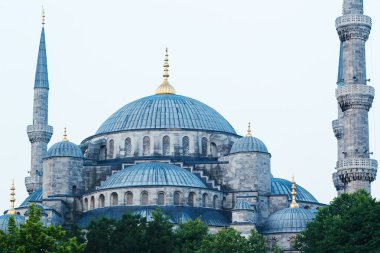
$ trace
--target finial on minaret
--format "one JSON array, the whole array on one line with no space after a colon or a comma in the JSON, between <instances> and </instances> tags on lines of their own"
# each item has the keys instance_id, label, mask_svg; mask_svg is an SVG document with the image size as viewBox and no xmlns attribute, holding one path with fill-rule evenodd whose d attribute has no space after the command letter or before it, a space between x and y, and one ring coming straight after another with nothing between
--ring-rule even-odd
<instances>
[{"instance_id":1,"label":"finial on minaret","mask_svg":"<svg viewBox=\"0 0 380 253\"><path fill-rule=\"evenodd\" d=\"M165 51L164 66L163 64L164 69L164 73L163 75L164 79L162 83L157 89L155 93L156 94L175 94L176 92L174 88L169 82L168 80L169 76L168 50L168 48L167 47Z\"/></svg>"},{"instance_id":2,"label":"finial on minaret","mask_svg":"<svg viewBox=\"0 0 380 253\"><path fill-rule=\"evenodd\" d=\"M43 6L42 7L42 25L45 25L45 10Z\"/></svg>"},{"instance_id":3,"label":"finial on minaret","mask_svg":"<svg viewBox=\"0 0 380 253\"><path fill-rule=\"evenodd\" d=\"M290 208L299 208L299 206L297 202L296 201L296 184L294 180L294 175L292 178L292 191L291 193L292 197L292 201L290 205Z\"/></svg>"},{"instance_id":4,"label":"finial on minaret","mask_svg":"<svg viewBox=\"0 0 380 253\"><path fill-rule=\"evenodd\" d=\"M248 128L247 132L246 137L252 137L251 125L250 121L248 124Z\"/></svg>"},{"instance_id":5,"label":"finial on minaret","mask_svg":"<svg viewBox=\"0 0 380 253\"><path fill-rule=\"evenodd\" d=\"M64 128L63 141L68 141L67 134L67 128L66 127Z\"/></svg>"},{"instance_id":6,"label":"finial on minaret","mask_svg":"<svg viewBox=\"0 0 380 253\"><path fill-rule=\"evenodd\" d=\"M12 185L10 189L11 191L11 199L10 197L11 206L7 213L7 214L14 215L16 214L16 212L14 208L15 198L15 193L14 178L12 181Z\"/></svg>"}]
</instances>

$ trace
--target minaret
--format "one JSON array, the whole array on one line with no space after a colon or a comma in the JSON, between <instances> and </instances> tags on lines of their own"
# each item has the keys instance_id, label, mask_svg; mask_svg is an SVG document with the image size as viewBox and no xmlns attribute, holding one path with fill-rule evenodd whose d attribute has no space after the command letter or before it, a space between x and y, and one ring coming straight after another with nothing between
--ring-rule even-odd
<instances>
[{"instance_id":1,"label":"minaret","mask_svg":"<svg viewBox=\"0 0 380 253\"><path fill-rule=\"evenodd\" d=\"M363 189L370 193L371 191L371 182L375 180L377 169L377 160L370 159L369 140L368 113L372 105L375 93L374 88L367 85L365 48L365 44L368 39L371 30L372 22L370 17L363 15L363 0L344 0L343 7L343 16L336 18L336 27L341 43L341 48L338 79L336 91L336 97L338 101L338 119L333 121L333 129L338 141L338 161L336 165L336 171L333 175L333 180L339 194L343 192L350 193Z\"/></svg>"},{"instance_id":2,"label":"minaret","mask_svg":"<svg viewBox=\"0 0 380 253\"><path fill-rule=\"evenodd\" d=\"M53 128L48 125L48 102L49 84L48 77L47 62L44 27L45 23L45 14L43 10L42 17L42 28L39 49L37 65L35 78L34 91L33 118L33 124L27 127L27 132L31 146L31 161L30 176L25 178L26 187L29 194L42 187L42 160L45 156L47 152L47 147L53 132Z\"/></svg>"}]
</instances>

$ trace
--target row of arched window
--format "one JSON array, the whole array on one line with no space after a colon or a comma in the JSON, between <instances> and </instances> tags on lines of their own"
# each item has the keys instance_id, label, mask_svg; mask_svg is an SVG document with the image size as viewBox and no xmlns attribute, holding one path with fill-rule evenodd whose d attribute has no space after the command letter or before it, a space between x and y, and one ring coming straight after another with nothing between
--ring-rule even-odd
<instances>
[{"instance_id":1,"label":"row of arched window","mask_svg":"<svg viewBox=\"0 0 380 253\"><path fill-rule=\"evenodd\" d=\"M172 204L177 206L184 205L185 203L182 203L186 200L186 204L186 205L195 207L197 202L195 192L190 192L187 197L187 199L182 198L182 193L177 190L174 194ZM90 200L87 198L84 199L84 211L91 210L97 208L101 208L105 207L105 195L101 193L98 197L97 206L95 206L95 197L91 196ZM146 191L142 191L140 195L140 200L139 198L140 205L150 205L149 198L149 193ZM124 200L124 205L133 205L134 201L134 196L132 192L129 191L125 193ZM166 203L166 196L165 192L158 192L157 196L157 200L156 205L163 205L170 204L172 203ZM201 207L210 207L210 197L208 193L203 193L202 198ZM119 205L119 197L117 193L113 192L110 196L110 205L115 206ZM219 204L218 203L219 199L217 195L212 196L212 208L218 208Z\"/></svg>"},{"instance_id":2,"label":"row of arched window","mask_svg":"<svg viewBox=\"0 0 380 253\"><path fill-rule=\"evenodd\" d=\"M170 137L166 134L162 139L162 154L166 156L170 155ZM143 156L149 156L151 153L151 144L150 137L146 136L143 139L143 153L142 151ZM184 136L182 139L182 148L183 152L181 153L185 156L188 156L190 153L190 141L188 136ZM125 156L131 156L132 154L132 145L131 138L127 137L125 140L124 146ZM202 156L207 156L208 146L208 141L206 137L201 138L201 152ZM114 141L112 138L109 142L109 158L114 158Z\"/></svg>"}]
</instances>

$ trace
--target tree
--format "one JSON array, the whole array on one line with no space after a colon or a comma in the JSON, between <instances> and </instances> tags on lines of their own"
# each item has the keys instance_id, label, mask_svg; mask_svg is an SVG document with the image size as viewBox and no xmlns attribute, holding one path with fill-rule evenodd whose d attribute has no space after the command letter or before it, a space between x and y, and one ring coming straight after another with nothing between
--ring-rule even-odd
<instances>
[{"instance_id":1,"label":"tree","mask_svg":"<svg viewBox=\"0 0 380 253\"><path fill-rule=\"evenodd\" d=\"M330 205L321 209L318 213L314 221L308 224L306 230L297 236L296 243L297 248L303 252L307 253L311 252L316 253L347 253L362 252L371 253L380 252L380 203L373 199L364 189L351 194L343 194L333 200Z\"/></svg>"},{"instance_id":2,"label":"tree","mask_svg":"<svg viewBox=\"0 0 380 253\"><path fill-rule=\"evenodd\" d=\"M112 244L111 239L115 229L115 221L103 217L97 220L92 220L88 228L88 233L86 234L87 242L87 246L85 252L92 253L105 253L112 252Z\"/></svg>"},{"instance_id":3,"label":"tree","mask_svg":"<svg viewBox=\"0 0 380 253\"><path fill-rule=\"evenodd\" d=\"M251 231L250 235L248 239L249 247L256 253L267 253L269 250L268 246L263 236L259 234L254 230L251 230Z\"/></svg>"},{"instance_id":4,"label":"tree","mask_svg":"<svg viewBox=\"0 0 380 253\"><path fill-rule=\"evenodd\" d=\"M146 238L148 245L149 253L172 253L174 249L174 241L173 243L174 236L172 228L174 228L167 218L159 208L152 213L153 221L149 222L146 229Z\"/></svg>"},{"instance_id":5,"label":"tree","mask_svg":"<svg viewBox=\"0 0 380 253\"><path fill-rule=\"evenodd\" d=\"M207 225L202 222L198 217L195 221L191 220L185 223L180 223L178 229L175 231L176 247L177 252L182 253L194 253L200 249L201 244L202 240L206 237L208 233L208 229Z\"/></svg>"}]
</instances>

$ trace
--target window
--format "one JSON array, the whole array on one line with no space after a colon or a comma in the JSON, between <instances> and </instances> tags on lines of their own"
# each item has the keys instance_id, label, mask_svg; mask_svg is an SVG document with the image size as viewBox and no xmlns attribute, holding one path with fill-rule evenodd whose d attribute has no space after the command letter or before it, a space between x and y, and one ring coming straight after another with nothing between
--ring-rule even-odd
<instances>
[{"instance_id":1,"label":"window","mask_svg":"<svg viewBox=\"0 0 380 253\"><path fill-rule=\"evenodd\" d=\"M207 142L208 142L206 137L203 137L201 142L202 150L201 149L202 156L207 156L207 152L208 146Z\"/></svg>"},{"instance_id":2,"label":"window","mask_svg":"<svg viewBox=\"0 0 380 253\"><path fill-rule=\"evenodd\" d=\"M211 156L213 157L217 157L218 155L217 147L215 143L211 142L210 146L211 152Z\"/></svg>"},{"instance_id":3,"label":"window","mask_svg":"<svg viewBox=\"0 0 380 253\"><path fill-rule=\"evenodd\" d=\"M111 195L111 200L110 198L111 202L110 200L112 206L114 206L118 205L118 194L115 192L114 191Z\"/></svg>"},{"instance_id":4,"label":"window","mask_svg":"<svg viewBox=\"0 0 380 253\"><path fill-rule=\"evenodd\" d=\"M148 199L149 201L148 196L148 192L144 191L143 193L142 191L141 198L141 204L144 205L148 205Z\"/></svg>"},{"instance_id":5,"label":"window","mask_svg":"<svg viewBox=\"0 0 380 253\"><path fill-rule=\"evenodd\" d=\"M188 136L184 136L182 139L183 155L185 156L189 156L189 138Z\"/></svg>"},{"instance_id":6,"label":"window","mask_svg":"<svg viewBox=\"0 0 380 253\"><path fill-rule=\"evenodd\" d=\"M214 195L213 200L213 208L218 208L218 196L216 195Z\"/></svg>"},{"instance_id":7,"label":"window","mask_svg":"<svg viewBox=\"0 0 380 253\"><path fill-rule=\"evenodd\" d=\"M157 204L160 205L165 205L165 193L163 192L159 192L158 195L158 199Z\"/></svg>"},{"instance_id":8,"label":"window","mask_svg":"<svg viewBox=\"0 0 380 253\"><path fill-rule=\"evenodd\" d=\"M114 140L110 140L109 143L109 157L111 160L114 156Z\"/></svg>"},{"instance_id":9,"label":"window","mask_svg":"<svg viewBox=\"0 0 380 253\"><path fill-rule=\"evenodd\" d=\"M84 203L84 211L87 211L88 209L88 200L89 199L85 198Z\"/></svg>"},{"instance_id":10,"label":"window","mask_svg":"<svg viewBox=\"0 0 380 253\"><path fill-rule=\"evenodd\" d=\"M126 205L133 205L133 193L131 192L127 192L125 197L125 201Z\"/></svg>"},{"instance_id":11,"label":"window","mask_svg":"<svg viewBox=\"0 0 380 253\"><path fill-rule=\"evenodd\" d=\"M73 185L72 188L72 193L75 194L76 194L77 190L77 186L75 185Z\"/></svg>"},{"instance_id":12,"label":"window","mask_svg":"<svg viewBox=\"0 0 380 253\"><path fill-rule=\"evenodd\" d=\"M94 196L92 196L90 202L90 209L93 210L95 206L95 201Z\"/></svg>"},{"instance_id":13,"label":"window","mask_svg":"<svg viewBox=\"0 0 380 253\"><path fill-rule=\"evenodd\" d=\"M99 199L99 206L98 204L99 208L103 208L105 205L105 196L102 194L100 194Z\"/></svg>"},{"instance_id":14,"label":"window","mask_svg":"<svg viewBox=\"0 0 380 253\"><path fill-rule=\"evenodd\" d=\"M132 152L132 150L131 137L130 139L129 137L125 139L125 156L130 156Z\"/></svg>"},{"instance_id":15,"label":"window","mask_svg":"<svg viewBox=\"0 0 380 253\"><path fill-rule=\"evenodd\" d=\"M202 207L208 207L209 203L209 198L207 193L204 193L202 197Z\"/></svg>"},{"instance_id":16,"label":"window","mask_svg":"<svg viewBox=\"0 0 380 253\"><path fill-rule=\"evenodd\" d=\"M188 205L191 206L195 206L195 194L196 193L193 192L189 193L188 200Z\"/></svg>"},{"instance_id":17,"label":"window","mask_svg":"<svg viewBox=\"0 0 380 253\"><path fill-rule=\"evenodd\" d=\"M181 195L181 193L179 192L175 192L174 195L174 205L181 205L180 201Z\"/></svg>"},{"instance_id":18,"label":"window","mask_svg":"<svg viewBox=\"0 0 380 253\"><path fill-rule=\"evenodd\" d=\"M147 136L146 135L143 139L143 155L145 156L150 155L150 138Z\"/></svg>"},{"instance_id":19,"label":"window","mask_svg":"<svg viewBox=\"0 0 380 253\"><path fill-rule=\"evenodd\" d=\"M170 155L170 140L169 135L168 137L167 135L163 137L163 144L162 142L163 148L163 155L166 156Z\"/></svg>"}]
</instances>

